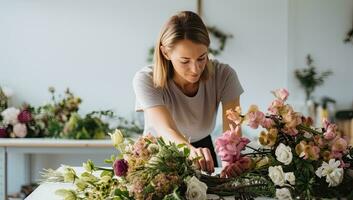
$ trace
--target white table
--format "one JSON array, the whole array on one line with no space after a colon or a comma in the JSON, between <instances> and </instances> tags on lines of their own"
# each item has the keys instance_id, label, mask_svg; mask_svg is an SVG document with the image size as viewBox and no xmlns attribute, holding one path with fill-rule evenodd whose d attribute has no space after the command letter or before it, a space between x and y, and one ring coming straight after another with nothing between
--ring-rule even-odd
<instances>
[{"instance_id":1,"label":"white table","mask_svg":"<svg viewBox=\"0 0 353 200\"><path fill-rule=\"evenodd\" d=\"M42 138L30 139L18 139L20 138L13 139L5 138L1 138L0 141L0 200L7 200L7 176L8 172L7 155L9 153L17 153L29 155L34 154L68 154L72 153L83 154L88 154L92 153L97 154L112 154L117 152L113 147L111 140L79 140L57 139ZM30 180L32 178L27 178Z\"/></svg>"}]
</instances>

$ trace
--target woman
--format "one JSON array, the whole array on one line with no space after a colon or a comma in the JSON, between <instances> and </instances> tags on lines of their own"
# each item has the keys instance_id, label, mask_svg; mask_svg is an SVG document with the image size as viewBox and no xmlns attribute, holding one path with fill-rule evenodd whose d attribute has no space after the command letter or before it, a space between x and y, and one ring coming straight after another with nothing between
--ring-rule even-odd
<instances>
[{"instance_id":1,"label":"woman","mask_svg":"<svg viewBox=\"0 0 353 200\"><path fill-rule=\"evenodd\" d=\"M153 66L146 67L137 72L134 78L133 83L136 99L136 111L143 111L145 118L145 133L151 133L155 135L161 136L168 140L178 143L184 143L188 145L191 150L192 157L201 157L197 163L202 170L210 173L214 172L214 167L217 166L217 161L210 135L214 128L219 103L222 102L223 126L224 131L229 129L229 123L226 117L226 110L239 106L239 97L243 90L240 84L236 73L230 66L208 59L208 48L210 44L210 39L206 28L200 17L195 13L188 11L183 11L171 17L163 27L155 47L154 62Z\"/></svg>"}]
</instances>

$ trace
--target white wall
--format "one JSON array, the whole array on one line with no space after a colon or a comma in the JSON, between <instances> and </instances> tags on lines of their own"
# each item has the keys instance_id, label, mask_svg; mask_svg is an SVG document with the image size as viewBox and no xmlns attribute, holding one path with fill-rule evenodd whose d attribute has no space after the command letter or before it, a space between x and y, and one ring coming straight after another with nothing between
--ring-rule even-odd
<instances>
[{"instance_id":1,"label":"white wall","mask_svg":"<svg viewBox=\"0 0 353 200\"><path fill-rule=\"evenodd\" d=\"M353 108L353 43L347 44L342 43L347 33L352 27L353 19L353 0L338 0L334 1L328 0L289 0L288 35L289 35L288 72L288 87L293 94L292 101L298 102L303 102L304 94L294 77L293 72L296 68L301 68L306 67L306 62L305 58L307 54L311 54L314 60L314 65L321 71L331 69L333 73L325 82L323 86L318 88L314 94L319 101L322 96L329 96L337 100L337 109L342 109Z\"/></svg>"},{"instance_id":2,"label":"white wall","mask_svg":"<svg viewBox=\"0 0 353 200\"><path fill-rule=\"evenodd\" d=\"M127 1L117 0L100 1L96 0L57 1L53 0L0 0L0 85L6 85L14 89L16 93L13 103L17 105L21 102L26 101L38 106L50 99L46 87L53 85L62 93L65 87L69 87L79 96L83 98L82 113L100 109L114 109L118 114L130 118L133 112L134 98L131 82L134 73L141 67L147 64L147 51L153 45L161 26L170 15L179 10L196 10L196 0L153 0L145 1L131 0ZM320 96L326 94L338 99L338 108L349 108L352 103L353 45L342 42L346 32L351 28L351 20L353 13L353 0L348 0L232 0L204 0L204 19L207 25L214 25L235 37L227 43L225 52L216 58L235 67L245 91L240 100L245 110L250 104L257 103L264 111L272 99L271 90L282 87L288 87L291 93L290 101L299 106L304 100L303 92L293 77L294 68L305 66L305 57L308 52L312 55L319 69L332 69L335 73L327 81L324 86L318 89L315 95ZM59 156L43 156L34 159L39 160L49 159L47 163L56 164L60 159L64 163L74 162L75 158L64 159ZM15 167L12 172L22 170L15 155L12 162ZM99 156L91 156L97 162L103 159ZM14 185L9 191L17 191ZM20 181L14 178L14 182ZM36 165L35 169L41 168Z\"/></svg>"}]
</instances>

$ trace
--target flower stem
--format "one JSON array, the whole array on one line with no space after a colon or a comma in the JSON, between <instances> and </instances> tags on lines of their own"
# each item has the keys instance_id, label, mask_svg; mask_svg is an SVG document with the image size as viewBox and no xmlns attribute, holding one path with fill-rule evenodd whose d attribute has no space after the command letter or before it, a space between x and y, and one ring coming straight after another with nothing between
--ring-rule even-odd
<instances>
[{"instance_id":1,"label":"flower stem","mask_svg":"<svg viewBox=\"0 0 353 200\"><path fill-rule=\"evenodd\" d=\"M309 127L304 126L304 125L301 124L297 126L297 129L306 131L310 133L312 133L316 135L322 135L322 133L313 129Z\"/></svg>"}]
</instances>

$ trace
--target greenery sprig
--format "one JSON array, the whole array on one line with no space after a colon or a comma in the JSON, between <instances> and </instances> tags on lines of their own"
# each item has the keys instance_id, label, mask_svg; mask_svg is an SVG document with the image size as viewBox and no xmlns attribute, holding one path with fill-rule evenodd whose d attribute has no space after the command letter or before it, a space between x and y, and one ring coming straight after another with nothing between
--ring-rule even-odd
<instances>
[{"instance_id":1,"label":"greenery sprig","mask_svg":"<svg viewBox=\"0 0 353 200\"><path fill-rule=\"evenodd\" d=\"M324 82L325 77L326 78L333 73L332 71L328 70L320 73L316 71L316 67L313 64L313 60L310 54L306 57L307 62L306 62L308 67L301 70L297 69L296 71L295 69L295 75L296 77L299 81L302 87L304 88L306 96L306 100L310 99L312 94L317 86L321 86Z\"/></svg>"}]
</instances>

